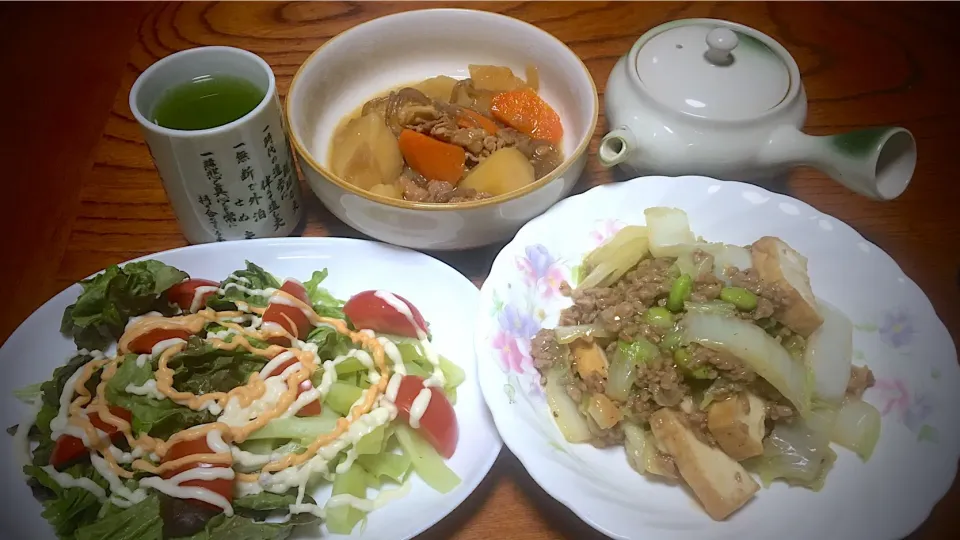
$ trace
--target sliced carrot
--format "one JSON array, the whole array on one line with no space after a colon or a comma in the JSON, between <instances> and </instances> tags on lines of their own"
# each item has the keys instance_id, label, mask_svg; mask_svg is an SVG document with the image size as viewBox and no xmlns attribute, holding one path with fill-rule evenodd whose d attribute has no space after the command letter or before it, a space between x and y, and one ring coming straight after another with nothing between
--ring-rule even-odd
<instances>
[{"instance_id":1,"label":"sliced carrot","mask_svg":"<svg viewBox=\"0 0 960 540\"><path fill-rule=\"evenodd\" d=\"M399 147L405 160L410 167L429 180L440 180L456 185L463 175L465 159L465 150L459 146L443 142L409 129L404 129L399 136Z\"/></svg>"},{"instance_id":2,"label":"sliced carrot","mask_svg":"<svg viewBox=\"0 0 960 540\"><path fill-rule=\"evenodd\" d=\"M496 123L481 114L469 109L463 109L462 114L457 121L459 127L464 128L481 128L492 136L500 130Z\"/></svg>"},{"instance_id":3,"label":"sliced carrot","mask_svg":"<svg viewBox=\"0 0 960 540\"><path fill-rule=\"evenodd\" d=\"M491 103L491 111L494 117L504 123L534 138L548 141L554 144L559 143L563 135L563 129L559 116L536 92L528 88L524 88L498 94L493 97Z\"/></svg>"}]
</instances>

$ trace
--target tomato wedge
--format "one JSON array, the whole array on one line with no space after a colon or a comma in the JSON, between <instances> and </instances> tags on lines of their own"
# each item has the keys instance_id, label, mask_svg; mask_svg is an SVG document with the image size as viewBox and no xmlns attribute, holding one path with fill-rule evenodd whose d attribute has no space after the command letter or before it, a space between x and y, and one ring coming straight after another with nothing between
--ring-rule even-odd
<instances>
[{"instance_id":1,"label":"tomato wedge","mask_svg":"<svg viewBox=\"0 0 960 540\"><path fill-rule=\"evenodd\" d=\"M301 339L305 338L313 327L310 320L299 307L293 306L278 302L270 302L262 317L263 323L274 323L279 325L292 335ZM279 290L287 293L310 306L311 304L305 288L297 280L287 279ZM271 343L283 346L290 346L290 340L284 337L274 337L267 340Z\"/></svg>"},{"instance_id":2,"label":"tomato wedge","mask_svg":"<svg viewBox=\"0 0 960 540\"><path fill-rule=\"evenodd\" d=\"M154 346L162 341L177 338L187 340L192 334L185 329L168 329L158 328L146 332L138 336L130 342L128 347L130 352L138 354L150 354Z\"/></svg>"},{"instance_id":3,"label":"tomato wedge","mask_svg":"<svg viewBox=\"0 0 960 540\"><path fill-rule=\"evenodd\" d=\"M69 435L62 435L57 440L53 451L51 455L50 464L58 470L65 468L87 455L87 448L79 438ZM97 413L89 417L92 425L96 428L104 432L112 442L116 443L123 439L123 434L114 426L103 421ZM111 406L107 408L110 412L128 422L132 420L132 414L127 410L119 407Z\"/></svg>"},{"instance_id":4,"label":"tomato wedge","mask_svg":"<svg viewBox=\"0 0 960 540\"><path fill-rule=\"evenodd\" d=\"M319 400L314 400L303 407L295 414L299 417L315 416L322 413L322 406ZM276 374L280 374L296 362L296 359L291 359L281 364L275 369L266 374L265 378ZM313 389L312 383L308 378L300 383L297 396Z\"/></svg>"},{"instance_id":5,"label":"tomato wedge","mask_svg":"<svg viewBox=\"0 0 960 540\"><path fill-rule=\"evenodd\" d=\"M200 437L195 439L178 442L169 449L162 459L162 463L173 461L188 456L198 454L208 454L213 453L207 444L206 437ZM181 482L182 487L200 487L221 495L230 503L233 499L233 487L234 481L230 479L219 479L209 480L198 479ZM184 471L199 467L202 468L231 467L227 464L211 464L200 461L192 463L166 472L161 475L163 479L169 479ZM219 512L221 508L202 501L191 499L191 501L203 506L213 508Z\"/></svg>"},{"instance_id":6,"label":"tomato wedge","mask_svg":"<svg viewBox=\"0 0 960 540\"><path fill-rule=\"evenodd\" d=\"M392 334L412 338L420 338L420 334L427 334L428 330L426 322L419 310L411 303L401 296L383 291L368 290L359 293L350 298L344 306L343 311L357 329L370 329L376 332ZM398 301L405 305L408 313L401 312L394 306Z\"/></svg>"},{"instance_id":7,"label":"tomato wedge","mask_svg":"<svg viewBox=\"0 0 960 540\"><path fill-rule=\"evenodd\" d=\"M188 279L173 286L166 293L168 302L177 304L183 311L190 312L195 312L204 308L207 298L216 293L220 283L204 279Z\"/></svg>"},{"instance_id":8,"label":"tomato wedge","mask_svg":"<svg viewBox=\"0 0 960 540\"><path fill-rule=\"evenodd\" d=\"M431 396L428 404L419 421L418 432L445 458L450 458L456 450L459 434L459 429L455 411L441 388L430 387ZM398 416L409 422L413 404L417 397L424 388L422 377L411 375L407 375L402 378L396 398L395 403L398 409Z\"/></svg>"}]
</instances>

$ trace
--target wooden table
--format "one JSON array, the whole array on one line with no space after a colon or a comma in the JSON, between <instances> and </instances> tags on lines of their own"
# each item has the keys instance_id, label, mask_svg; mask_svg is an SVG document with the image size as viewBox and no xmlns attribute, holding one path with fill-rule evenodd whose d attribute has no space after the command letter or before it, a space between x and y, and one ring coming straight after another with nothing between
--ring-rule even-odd
<instances>
[{"instance_id":1,"label":"wooden table","mask_svg":"<svg viewBox=\"0 0 960 540\"><path fill-rule=\"evenodd\" d=\"M5 308L0 316L0 340L4 340L27 315L65 286L112 263L185 245L126 100L132 83L144 68L170 52L201 45L231 45L255 51L273 66L283 96L298 65L325 40L361 22L393 12L426 6L414 4L329 3L45 4L0 6L0 40L4 125L0 133L7 191L2 230L6 233L0 272ZM907 274L922 287L955 337L960 333L960 248L960 184L955 173L960 145L960 66L951 32L955 30L956 5L929 4L581 3L510 2L465 4L473 8L497 11L528 21L558 36L586 61L601 93L613 64L644 31L667 20L689 17L715 17L738 21L768 33L785 45L799 63L809 97L808 131L817 134L890 123L910 128L918 140L919 161L912 187L894 203L876 203L854 195L817 172L802 169L765 187L790 194L848 223L896 259ZM424 537L435 538L587 539L600 537L542 491L506 449L475 495ZM912 539L948 537L959 525L960 488L956 485ZM330 214L308 191L307 221L297 234L361 237ZM467 252L439 255L480 285L500 245ZM591 162L576 191L626 178ZM605 128L602 118L590 150L592 154Z\"/></svg>"}]
</instances>

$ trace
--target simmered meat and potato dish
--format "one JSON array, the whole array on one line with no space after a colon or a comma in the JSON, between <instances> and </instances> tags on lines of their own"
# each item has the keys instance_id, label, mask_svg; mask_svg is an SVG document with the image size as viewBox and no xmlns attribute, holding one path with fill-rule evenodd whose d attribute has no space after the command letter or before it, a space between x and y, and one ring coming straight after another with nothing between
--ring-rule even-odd
<instances>
[{"instance_id":1,"label":"simmered meat and potato dish","mask_svg":"<svg viewBox=\"0 0 960 540\"><path fill-rule=\"evenodd\" d=\"M546 176L564 161L561 146L563 130L559 115L538 95L539 81L535 67L528 67L525 80L518 77L506 66L469 65L470 78L460 80L441 75L395 90L366 102L359 111L344 120L333 139L330 152L330 161L333 172L344 180L361 188L384 196L418 202L445 203L478 200L508 193Z\"/></svg>"},{"instance_id":2,"label":"simmered meat and potato dish","mask_svg":"<svg viewBox=\"0 0 960 540\"><path fill-rule=\"evenodd\" d=\"M691 232L685 212L670 208L646 209L646 226L628 226L583 259L577 289L562 288L574 303L561 312L558 327L542 330L531 340L532 357L541 375L553 417L567 441L603 446L624 445L629 464L640 473L686 482L712 518L721 521L745 504L760 489L751 472L767 484L777 478L818 491L837 456L828 444L834 441L868 459L880 434L880 414L860 397L874 379L868 367L852 366L853 326L845 315L813 295L805 258L780 238L765 236L748 246L704 242Z\"/></svg>"}]
</instances>

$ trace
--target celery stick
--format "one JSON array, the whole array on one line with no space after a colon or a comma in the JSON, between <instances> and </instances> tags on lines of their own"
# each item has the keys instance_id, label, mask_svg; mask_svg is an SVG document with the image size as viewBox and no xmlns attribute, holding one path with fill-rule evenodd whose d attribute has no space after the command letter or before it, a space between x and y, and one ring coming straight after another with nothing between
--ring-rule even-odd
<instances>
[{"instance_id":1,"label":"celery stick","mask_svg":"<svg viewBox=\"0 0 960 540\"><path fill-rule=\"evenodd\" d=\"M403 477L410 468L411 464L411 458L406 453L380 453L380 454L359 455L357 462L372 475L378 478L385 476L395 482L402 483Z\"/></svg>"},{"instance_id":2,"label":"celery stick","mask_svg":"<svg viewBox=\"0 0 960 540\"><path fill-rule=\"evenodd\" d=\"M446 387L451 388L456 387L463 383L465 379L465 373L461 368L441 355L439 358L439 365L441 370L444 374L446 381Z\"/></svg>"},{"instance_id":3,"label":"celery stick","mask_svg":"<svg viewBox=\"0 0 960 540\"><path fill-rule=\"evenodd\" d=\"M364 518L366 513L357 509L350 505L326 507L326 522L329 532L336 534L350 534L357 523ZM335 475L332 495L348 494L360 498L365 498L367 487L367 474L362 467L355 465L343 473Z\"/></svg>"},{"instance_id":4,"label":"celery stick","mask_svg":"<svg viewBox=\"0 0 960 540\"><path fill-rule=\"evenodd\" d=\"M373 454L377 454L381 452L382 448L385 429L384 426L379 426L368 434L364 436L357 442L356 447L358 455Z\"/></svg>"},{"instance_id":5,"label":"celery stick","mask_svg":"<svg viewBox=\"0 0 960 540\"><path fill-rule=\"evenodd\" d=\"M424 482L440 493L447 493L459 485L460 479L452 470L448 468L443 459L430 444L425 441L412 429L403 425L397 425L396 434L398 441L405 454L410 457L414 469Z\"/></svg>"},{"instance_id":6,"label":"celery stick","mask_svg":"<svg viewBox=\"0 0 960 540\"><path fill-rule=\"evenodd\" d=\"M366 483L368 487L373 489L380 490L382 487L382 482L379 477L367 471L365 473L365 477Z\"/></svg>"},{"instance_id":7,"label":"celery stick","mask_svg":"<svg viewBox=\"0 0 960 540\"><path fill-rule=\"evenodd\" d=\"M397 347L400 353L404 363L416 362L419 363L425 360L423 356L422 349L418 342L403 342L397 343Z\"/></svg>"},{"instance_id":8,"label":"celery stick","mask_svg":"<svg viewBox=\"0 0 960 540\"><path fill-rule=\"evenodd\" d=\"M265 437L264 439L248 440L238 446L245 451L257 454L270 454L274 449L277 441Z\"/></svg>"},{"instance_id":9,"label":"celery stick","mask_svg":"<svg viewBox=\"0 0 960 540\"><path fill-rule=\"evenodd\" d=\"M342 415L348 415L351 407L362 395L362 390L356 386L342 382L335 382L331 387L329 392L326 396L323 403L325 409L328 408Z\"/></svg>"},{"instance_id":10,"label":"celery stick","mask_svg":"<svg viewBox=\"0 0 960 540\"><path fill-rule=\"evenodd\" d=\"M301 418L297 417L279 418L270 421L264 426L250 435L246 440L271 439L314 439L319 435L331 432L335 429L337 421L340 417L328 409L324 409L321 415Z\"/></svg>"},{"instance_id":11,"label":"celery stick","mask_svg":"<svg viewBox=\"0 0 960 540\"><path fill-rule=\"evenodd\" d=\"M358 359L354 357L349 357L342 362L336 365L336 371L338 375L343 375L355 373L366 369Z\"/></svg>"},{"instance_id":12,"label":"celery stick","mask_svg":"<svg viewBox=\"0 0 960 540\"><path fill-rule=\"evenodd\" d=\"M408 375L414 375L426 379L430 377L430 373L428 372L418 364L411 362L406 362L404 365L406 369Z\"/></svg>"}]
</instances>

